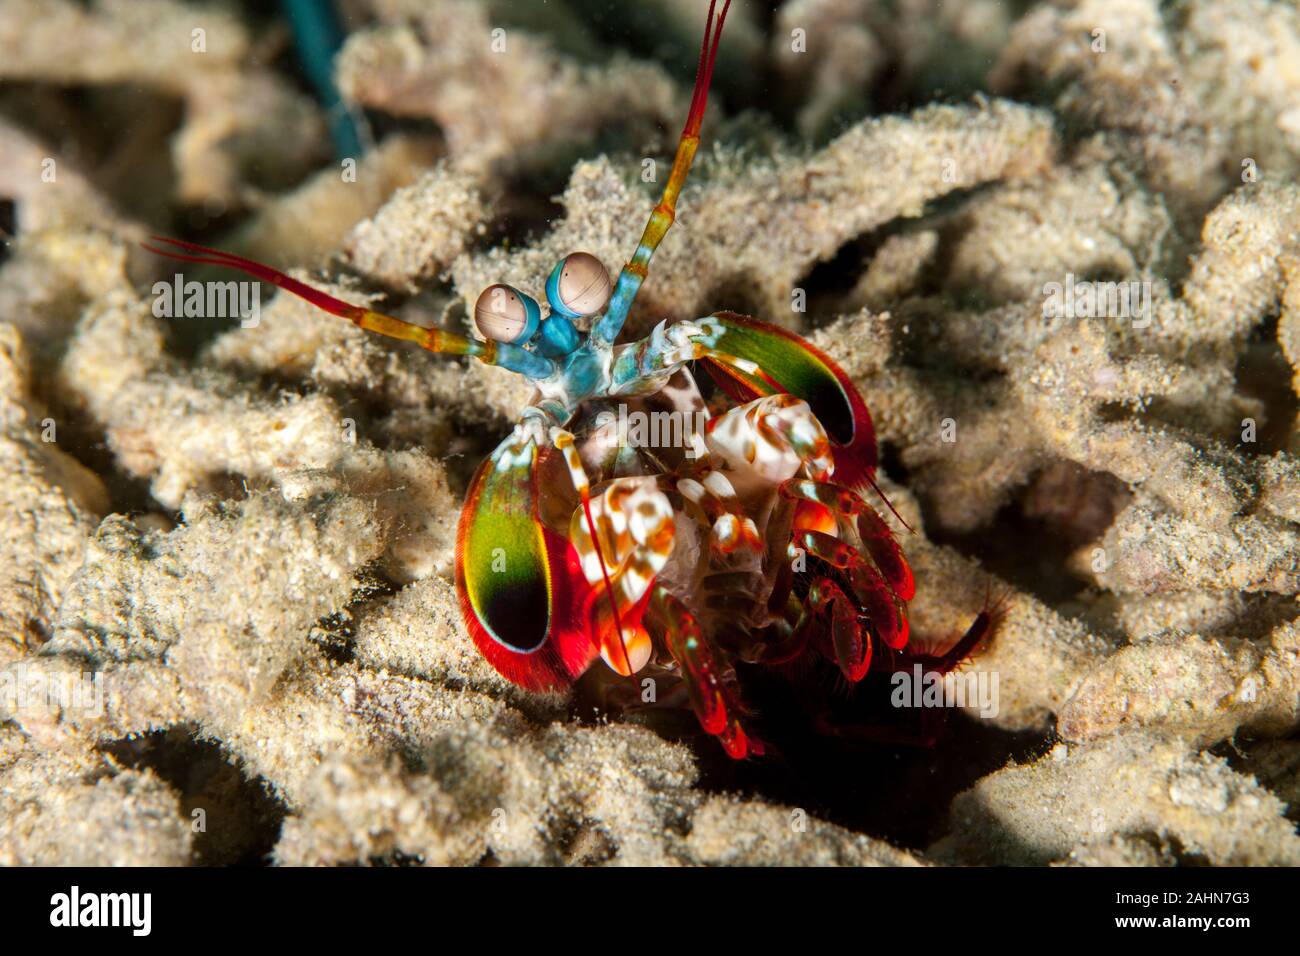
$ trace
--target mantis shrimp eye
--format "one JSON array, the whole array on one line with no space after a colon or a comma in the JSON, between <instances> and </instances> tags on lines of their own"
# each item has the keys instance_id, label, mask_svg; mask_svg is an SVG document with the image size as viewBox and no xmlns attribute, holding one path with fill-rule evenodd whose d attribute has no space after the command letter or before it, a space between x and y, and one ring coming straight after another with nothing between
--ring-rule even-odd
<instances>
[{"instance_id":1,"label":"mantis shrimp eye","mask_svg":"<svg viewBox=\"0 0 1300 956\"><path fill-rule=\"evenodd\" d=\"M611 282L607 271L599 259L589 253L576 252L567 256L556 265L547 280L546 291L547 298L554 312L569 318L594 315L602 310L611 297Z\"/></svg>"},{"instance_id":2,"label":"mantis shrimp eye","mask_svg":"<svg viewBox=\"0 0 1300 956\"><path fill-rule=\"evenodd\" d=\"M494 284L485 289L480 295L475 305L474 320L478 331L487 339L504 343L520 343L529 340L537 330L540 320L540 307L535 299L506 284Z\"/></svg>"}]
</instances>

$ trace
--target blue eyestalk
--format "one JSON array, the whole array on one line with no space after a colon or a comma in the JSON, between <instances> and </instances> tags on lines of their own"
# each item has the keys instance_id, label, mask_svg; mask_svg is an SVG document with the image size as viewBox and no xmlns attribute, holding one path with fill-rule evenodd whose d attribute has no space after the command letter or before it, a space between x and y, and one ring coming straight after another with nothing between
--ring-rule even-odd
<instances>
[{"instance_id":1,"label":"blue eyestalk","mask_svg":"<svg viewBox=\"0 0 1300 956\"><path fill-rule=\"evenodd\" d=\"M561 260L554 268L548 277L546 284L546 297L554 313L565 318L574 318L579 317L579 313L571 309L564 301L560 291L560 286L565 260Z\"/></svg>"},{"instance_id":2,"label":"blue eyestalk","mask_svg":"<svg viewBox=\"0 0 1300 956\"><path fill-rule=\"evenodd\" d=\"M552 312L542 323L537 346L542 355L554 358L565 356L575 351L581 345L581 334L573 323L566 315Z\"/></svg>"}]
</instances>

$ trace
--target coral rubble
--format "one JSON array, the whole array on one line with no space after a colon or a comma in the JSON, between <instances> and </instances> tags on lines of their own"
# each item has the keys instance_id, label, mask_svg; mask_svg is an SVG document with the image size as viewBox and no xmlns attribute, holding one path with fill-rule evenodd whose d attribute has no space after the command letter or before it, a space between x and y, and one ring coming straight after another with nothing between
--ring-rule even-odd
<instances>
[{"instance_id":1,"label":"coral rubble","mask_svg":"<svg viewBox=\"0 0 1300 956\"><path fill-rule=\"evenodd\" d=\"M916 534L902 537L919 581L911 625L919 640L950 641L982 610L996 608L996 631L958 676L996 678L995 714L970 701L956 717L999 740L1001 764L952 789L933 835L901 847L824 796L821 815L765 792L720 793L705 784L709 744L579 713L571 699L527 694L499 677L473 649L451 585L457 514L468 471L509 427L530 390L509 374L382 341L284 294L219 327L159 314L145 234L188 228L354 302L381 302L411 321L461 329L482 287L503 280L537 296L554 261L582 248L616 269L635 248L685 110L688 77L631 41L624 50L560 2L519 20L490 0L354 0L355 27L334 65L339 90L374 119L379 139L363 157L329 157L326 119L276 56L285 38L270 22L243 23L228 5L152 0L0 0L0 214L11 209L0 274L0 864L183 864L254 858L292 866L417 860L429 864L1300 865L1300 607L1300 190L1300 14L1273 0L1057 0L1053 2L785 0L769 19L742 11L720 61L781 85L769 104L748 78L727 78L679 212L631 317L632 332L729 308L801 330L843 366L867 396L885 454L881 485ZM78 128L100 107L143 117L109 147L87 131L61 138L51 114ZM691 37L696 5L663 0L642 5L664 36ZM177 759L207 767L206 775L173 773Z\"/></svg>"}]
</instances>

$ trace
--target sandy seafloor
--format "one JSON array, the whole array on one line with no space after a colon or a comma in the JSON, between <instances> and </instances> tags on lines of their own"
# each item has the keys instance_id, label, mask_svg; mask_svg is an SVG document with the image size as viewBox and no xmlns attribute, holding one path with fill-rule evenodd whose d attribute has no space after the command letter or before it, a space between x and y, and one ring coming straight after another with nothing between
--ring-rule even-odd
<instances>
[{"instance_id":1,"label":"sandy seafloor","mask_svg":"<svg viewBox=\"0 0 1300 956\"><path fill-rule=\"evenodd\" d=\"M1001 626L965 671L997 677L998 713L954 712L932 748L802 732L793 708L775 756L734 765L687 721L633 721L574 697L536 697L508 685L478 656L461 623L451 579L456 518L471 469L507 433L529 390L510 374L385 342L264 286L259 323L155 315L152 284L178 271L139 248L148 233L184 236L266 261L417 323L461 329L481 288L505 280L537 296L554 261L583 248L615 268L630 255L656 194L641 178L648 159L665 172L686 107L705 6L700 0L501 2L494 0L342 0L348 35L332 71L367 149L347 156L271 5L160 0L0 0L0 723L0 864L762 864L1295 865L1299 860L1300 467L1296 393L1300 356L1300 12L1270 0L736 0L720 51L703 150L633 315L630 333L728 308L802 330L844 366L868 399L882 444L882 486L917 533L903 538L918 579L912 629L935 642L960 634L991 594L1004 598ZM1088 309L1083 288L1134 282L1140 313ZM1055 286L1073 290L1071 315L1044 315ZM85 700L20 689L89 688ZM853 694L828 684L828 699L851 710Z\"/></svg>"}]
</instances>

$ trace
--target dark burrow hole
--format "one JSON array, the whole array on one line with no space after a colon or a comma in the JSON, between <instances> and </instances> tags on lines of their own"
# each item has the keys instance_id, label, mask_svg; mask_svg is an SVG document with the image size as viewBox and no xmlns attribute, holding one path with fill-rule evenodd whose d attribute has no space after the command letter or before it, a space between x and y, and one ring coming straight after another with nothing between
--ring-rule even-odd
<instances>
[{"instance_id":1,"label":"dark burrow hole","mask_svg":"<svg viewBox=\"0 0 1300 956\"><path fill-rule=\"evenodd\" d=\"M843 309L842 303L865 274L873 257L886 240L903 232L909 224L900 218L850 240L841 246L832 257L815 265L810 272L796 283L796 287L804 289L807 297L808 326L815 329L819 322L837 314Z\"/></svg>"},{"instance_id":2,"label":"dark burrow hole","mask_svg":"<svg viewBox=\"0 0 1300 956\"><path fill-rule=\"evenodd\" d=\"M230 760L217 744L195 737L192 728L181 725L108 743L99 748L127 768L151 770L178 792L182 820L194 829L193 855L195 865L232 865L259 866L267 864L287 811L261 778L249 779Z\"/></svg>"},{"instance_id":3,"label":"dark burrow hole","mask_svg":"<svg viewBox=\"0 0 1300 956\"><path fill-rule=\"evenodd\" d=\"M608 699L631 699L641 692L603 668L594 668L578 682L567 719L587 725L609 722L636 723L693 748L700 772L699 788L707 792L762 798L911 850L923 850L947 832L951 800L982 777L1012 762L1026 762L1044 754L1055 740L1051 730L1018 732L1002 731L983 718L954 713L951 708L895 708L889 669L871 673L858 685L850 687L831 662L814 656L787 672L742 663L737 668L741 692L750 711L744 726L767 748L763 755L738 761L728 757L717 739L704 733L683 698L676 708L668 700L680 696L677 688L665 689L659 703L628 712L603 705Z\"/></svg>"},{"instance_id":4,"label":"dark burrow hole","mask_svg":"<svg viewBox=\"0 0 1300 956\"><path fill-rule=\"evenodd\" d=\"M757 759L738 761L728 758L714 739L701 737L696 746L701 772L700 787L708 791L750 794L805 810L808 814L911 850L923 850L950 829L949 808L954 798L981 778L1013 761L1024 762L1040 756L1051 746L1051 732L1012 733L1000 730L981 719L940 709L894 709L889 702L893 691L887 674L873 674L851 689L842 680L827 689L828 712L814 718L788 684L743 675L748 701L755 707L769 753ZM920 742L931 735L933 743ZM892 735L895 742L881 742Z\"/></svg>"}]
</instances>

